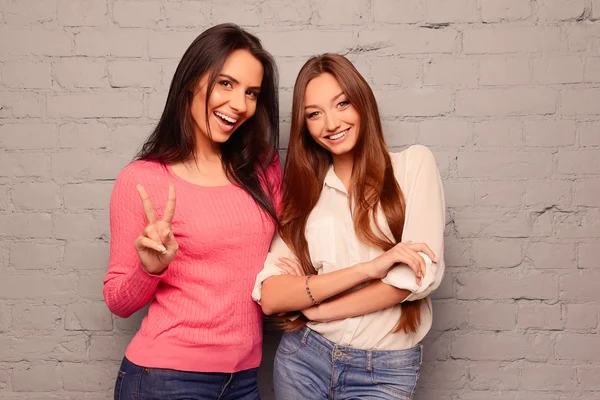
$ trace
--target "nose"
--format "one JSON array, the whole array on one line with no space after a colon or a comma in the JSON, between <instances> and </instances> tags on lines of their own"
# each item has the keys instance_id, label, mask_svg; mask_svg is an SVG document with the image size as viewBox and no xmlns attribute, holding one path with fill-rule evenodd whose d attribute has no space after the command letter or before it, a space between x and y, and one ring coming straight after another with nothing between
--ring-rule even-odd
<instances>
[{"instance_id":1,"label":"nose","mask_svg":"<svg viewBox=\"0 0 600 400\"><path fill-rule=\"evenodd\" d=\"M245 113L246 109L247 109L246 102L246 94L244 91L240 90L239 91L235 91L232 95L229 103L230 107L235 111L240 114Z\"/></svg>"},{"instance_id":2,"label":"nose","mask_svg":"<svg viewBox=\"0 0 600 400\"><path fill-rule=\"evenodd\" d=\"M335 117L336 116L332 113L328 113L327 115L326 113L326 118L327 130L330 132L334 132L340 127L340 123L339 119Z\"/></svg>"}]
</instances>

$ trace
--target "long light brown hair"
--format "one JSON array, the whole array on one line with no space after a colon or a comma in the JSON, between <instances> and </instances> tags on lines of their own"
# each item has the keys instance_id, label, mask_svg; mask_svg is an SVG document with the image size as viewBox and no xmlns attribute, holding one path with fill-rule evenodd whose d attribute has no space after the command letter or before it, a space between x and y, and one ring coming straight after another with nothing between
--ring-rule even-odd
<instances>
[{"instance_id":1,"label":"long light brown hair","mask_svg":"<svg viewBox=\"0 0 600 400\"><path fill-rule=\"evenodd\" d=\"M352 208L354 228L359 239L366 244L387 251L401 241L405 218L405 198L394 176L392 164L383 135L380 117L375 97L369 85L349 60L338 54L325 54L309 59L300 71L295 83L293 97L291 129L283 183L283 198L280 216L280 235L298 258L306 274L316 274L311 262L305 232L308 216L317 203L320 196L326 174L332 161L331 153L315 142L308 131L305 122L305 92L310 81L323 73L329 73L337 79L348 100L356 109L360 117L360 122L357 141L353 152L354 158L349 195L349 204ZM420 324L420 300L401 304L402 313L395 331L415 332ZM278 325L285 330L295 330L304 326L308 320L301 318L291 321L279 317ZM393 236L393 240L385 235L376 221L380 205Z\"/></svg>"}]
</instances>

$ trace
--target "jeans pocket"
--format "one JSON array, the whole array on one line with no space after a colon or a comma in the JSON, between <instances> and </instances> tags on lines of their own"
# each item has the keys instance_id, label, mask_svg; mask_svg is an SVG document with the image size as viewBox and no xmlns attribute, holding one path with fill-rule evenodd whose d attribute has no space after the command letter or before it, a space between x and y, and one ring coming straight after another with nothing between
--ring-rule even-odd
<instances>
[{"instance_id":1,"label":"jeans pocket","mask_svg":"<svg viewBox=\"0 0 600 400\"><path fill-rule=\"evenodd\" d=\"M283 334L278 347L277 352L286 355L293 355L297 353L303 345L303 341L301 331L297 332L287 332Z\"/></svg>"},{"instance_id":2,"label":"jeans pocket","mask_svg":"<svg viewBox=\"0 0 600 400\"><path fill-rule=\"evenodd\" d=\"M373 368L371 372L372 383L378 386L382 389L381 390L399 399L411 399L415 389L418 377L418 366L413 367L395 368Z\"/></svg>"},{"instance_id":3,"label":"jeans pocket","mask_svg":"<svg viewBox=\"0 0 600 400\"><path fill-rule=\"evenodd\" d=\"M123 385L123 381L125 377L126 373L125 371L119 370L115 384L114 391L114 400L121 400L121 390Z\"/></svg>"}]
</instances>

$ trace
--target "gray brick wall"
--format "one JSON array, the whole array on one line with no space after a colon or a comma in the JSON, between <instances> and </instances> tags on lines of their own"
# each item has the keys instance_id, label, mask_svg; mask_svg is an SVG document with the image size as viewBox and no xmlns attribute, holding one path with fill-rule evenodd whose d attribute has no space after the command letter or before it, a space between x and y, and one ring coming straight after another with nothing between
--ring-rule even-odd
<instances>
[{"instance_id":1,"label":"gray brick wall","mask_svg":"<svg viewBox=\"0 0 600 400\"><path fill-rule=\"evenodd\" d=\"M131 158L161 112L172 73L185 48L200 31L216 23L233 20L258 34L276 57L281 71L282 150L287 144L292 87L297 71L309 55L327 51L346 53L374 87L389 143L393 148L420 142L434 149L444 181L448 204L447 277L435 296L435 327L426 340L426 361L421 374L419 400L535 400L600 399L600 339L598 321L600 298L600 0L229 0L203 1L127 0L1 0L0 5L0 399L62 399L93 400L110 398L117 365L142 315L124 321L111 315L102 302L101 287L108 256L108 203L114 177ZM269 366L277 336L269 334L261 385L269 400Z\"/></svg>"}]
</instances>

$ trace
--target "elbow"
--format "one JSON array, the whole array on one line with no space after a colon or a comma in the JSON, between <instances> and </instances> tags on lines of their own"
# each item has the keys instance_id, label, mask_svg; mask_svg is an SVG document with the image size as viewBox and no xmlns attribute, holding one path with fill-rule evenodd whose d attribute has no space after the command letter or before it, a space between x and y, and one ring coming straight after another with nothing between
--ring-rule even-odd
<instances>
[{"instance_id":1,"label":"elbow","mask_svg":"<svg viewBox=\"0 0 600 400\"><path fill-rule=\"evenodd\" d=\"M121 318L128 318L135 312L133 311L119 306L121 305L112 298L112 297L107 294L105 289L104 295L105 303L110 312L115 315Z\"/></svg>"},{"instance_id":2,"label":"elbow","mask_svg":"<svg viewBox=\"0 0 600 400\"><path fill-rule=\"evenodd\" d=\"M265 291L263 291L261 299L261 303L260 303L262 311L266 316L270 316L280 312L277 308L275 304L273 303L268 295L266 297L264 292Z\"/></svg>"}]
</instances>

